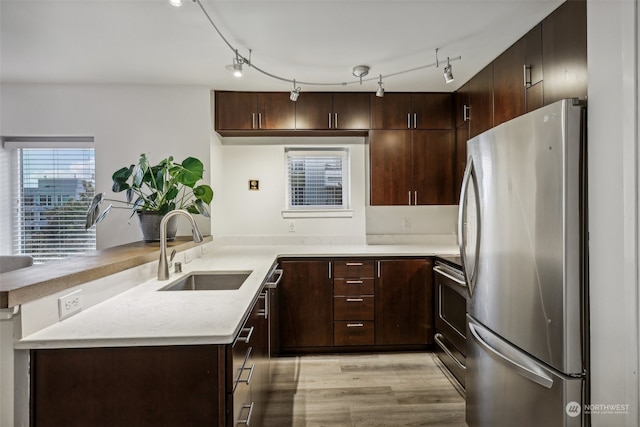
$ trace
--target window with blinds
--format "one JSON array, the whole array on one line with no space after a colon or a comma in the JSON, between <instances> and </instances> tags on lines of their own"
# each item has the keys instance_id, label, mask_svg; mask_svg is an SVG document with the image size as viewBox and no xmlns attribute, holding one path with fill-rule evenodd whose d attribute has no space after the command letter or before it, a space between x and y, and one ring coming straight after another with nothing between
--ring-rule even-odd
<instances>
[{"instance_id":1,"label":"window with blinds","mask_svg":"<svg viewBox=\"0 0 640 427\"><path fill-rule=\"evenodd\" d=\"M15 148L14 167L15 192L13 199L13 253L31 255L36 263L72 256L96 249L96 239L95 228L85 230L86 212L95 192L95 170L94 149L85 147L65 148L55 148L56 145L73 146L79 144L64 144L53 141L17 142L4 143L4 148Z\"/></svg>"},{"instance_id":2,"label":"window with blinds","mask_svg":"<svg viewBox=\"0 0 640 427\"><path fill-rule=\"evenodd\" d=\"M340 148L321 150L285 149L287 164L287 210L349 209L348 193L348 150Z\"/></svg>"}]
</instances>

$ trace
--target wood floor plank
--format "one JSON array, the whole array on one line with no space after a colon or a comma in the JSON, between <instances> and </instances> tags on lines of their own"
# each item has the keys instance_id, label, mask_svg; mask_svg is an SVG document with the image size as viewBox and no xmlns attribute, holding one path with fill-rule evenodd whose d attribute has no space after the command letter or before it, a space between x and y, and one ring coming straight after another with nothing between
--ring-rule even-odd
<instances>
[{"instance_id":1,"label":"wood floor plank","mask_svg":"<svg viewBox=\"0 0 640 427\"><path fill-rule=\"evenodd\" d=\"M431 353L381 353L376 354L315 355L277 358L272 361L272 388L264 422L265 427L349 427L418 426L466 427L464 420L464 399L456 390L435 362Z\"/></svg>"}]
</instances>

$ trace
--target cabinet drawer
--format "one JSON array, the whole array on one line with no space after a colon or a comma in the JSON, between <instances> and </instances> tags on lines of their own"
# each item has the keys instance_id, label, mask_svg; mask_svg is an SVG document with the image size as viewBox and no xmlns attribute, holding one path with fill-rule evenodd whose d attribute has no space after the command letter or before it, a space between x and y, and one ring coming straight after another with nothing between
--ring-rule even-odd
<instances>
[{"instance_id":1,"label":"cabinet drawer","mask_svg":"<svg viewBox=\"0 0 640 427\"><path fill-rule=\"evenodd\" d=\"M334 324L334 346L359 345L372 345L375 343L374 334L374 321L336 321Z\"/></svg>"},{"instance_id":2,"label":"cabinet drawer","mask_svg":"<svg viewBox=\"0 0 640 427\"><path fill-rule=\"evenodd\" d=\"M373 278L375 269L373 260L367 261L350 261L334 261L333 272L333 278Z\"/></svg>"},{"instance_id":3,"label":"cabinet drawer","mask_svg":"<svg viewBox=\"0 0 640 427\"><path fill-rule=\"evenodd\" d=\"M360 296L356 297L334 297L334 320L374 320L374 297L370 296Z\"/></svg>"},{"instance_id":4,"label":"cabinet drawer","mask_svg":"<svg viewBox=\"0 0 640 427\"><path fill-rule=\"evenodd\" d=\"M374 278L336 278L334 281L334 295L339 296L347 296L374 295Z\"/></svg>"}]
</instances>

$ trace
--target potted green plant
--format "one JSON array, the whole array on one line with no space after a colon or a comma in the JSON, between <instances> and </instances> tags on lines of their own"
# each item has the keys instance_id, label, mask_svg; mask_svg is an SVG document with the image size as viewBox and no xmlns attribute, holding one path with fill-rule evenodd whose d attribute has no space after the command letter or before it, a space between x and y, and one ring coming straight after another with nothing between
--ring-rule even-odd
<instances>
[{"instance_id":1,"label":"potted green plant","mask_svg":"<svg viewBox=\"0 0 640 427\"><path fill-rule=\"evenodd\" d=\"M110 205L100 214L100 204L105 200L122 203L129 209L138 216L145 241L159 241L159 225L164 215L170 211L177 209L184 209L193 214L201 214L209 218L208 206L213 198L213 191L209 185L196 183L203 178L204 166L201 161L193 157L188 157L180 163L174 162L174 158L170 156L162 160L157 165L151 165L146 154L141 154L138 163L119 169L113 173L112 178L113 182L112 189L115 193L125 192L125 201L104 198L104 193L96 195L87 213L86 226L88 228L102 221L114 205ZM168 239L173 239L177 230L177 225L174 218L169 221L167 233Z\"/></svg>"}]
</instances>

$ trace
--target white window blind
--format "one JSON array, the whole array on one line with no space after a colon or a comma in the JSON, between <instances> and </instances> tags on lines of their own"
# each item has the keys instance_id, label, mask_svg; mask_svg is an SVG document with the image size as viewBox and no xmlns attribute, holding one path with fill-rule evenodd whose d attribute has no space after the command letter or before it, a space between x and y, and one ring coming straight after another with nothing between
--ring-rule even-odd
<instances>
[{"instance_id":1,"label":"white window blind","mask_svg":"<svg viewBox=\"0 0 640 427\"><path fill-rule=\"evenodd\" d=\"M12 148L16 150L14 169L15 191L13 198L13 253L33 256L36 263L73 256L96 248L95 228L85 230L86 212L95 192L95 170L94 149L85 147L89 144L63 143L37 140L31 141L5 142L4 148ZM77 148L56 148L56 146L72 147L77 144ZM35 146L47 148L23 148Z\"/></svg>"},{"instance_id":2,"label":"white window blind","mask_svg":"<svg viewBox=\"0 0 640 427\"><path fill-rule=\"evenodd\" d=\"M348 209L349 205L348 178L348 150L344 148L323 150L317 149L310 150L298 149L285 149L287 164L287 209L293 210L314 209Z\"/></svg>"}]
</instances>

